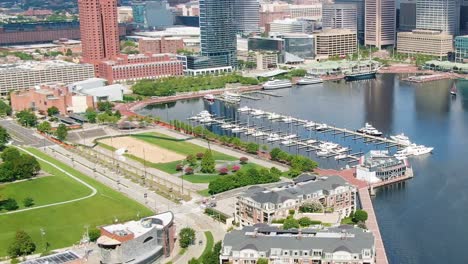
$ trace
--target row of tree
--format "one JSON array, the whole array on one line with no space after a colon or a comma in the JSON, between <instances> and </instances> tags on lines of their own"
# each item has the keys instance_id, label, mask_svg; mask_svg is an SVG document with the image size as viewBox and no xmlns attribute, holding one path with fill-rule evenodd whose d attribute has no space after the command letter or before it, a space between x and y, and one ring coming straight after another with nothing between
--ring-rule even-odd
<instances>
[{"instance_id":1,"label":"row of tree","mask_svg":"<svg viewBox=\"0 0 468 264\"><path fill-rule=\"evenodd\" d=\"M0 166L0 182L9 182L17 180L28 179L33 177L37 175L40 170L40 165L36 158L30 155L21 153L15 148L6 148L1 155L3 162Z\"/></svg>"},{"instance_id":2,"label":"row of tree","mask_svg":"<svg viewBox=\"0 0 468 264\"><path fill-rule=\"evenodd\" d=\"M258 169L252 167L246 171L239 171L234 174L220 177L210 183L208 188L210 194L215 194L227 191L233 189L245 186L260 184L270 183L279 181L281 176L281 171L274 167L269 170L265 168Z\"/></svg>"},{"instance_id":3,"label":"row of tree","mask_svg":"<svg viewBox=\"0 0 468 264\"><path fill-rule=\"evenodd\" d=\"M288 172L291 177L296 177L303 172L310 172L314 170L318 165L318 163L306 157L299 155L292 155L284 151L279 148L275 148L270 151L270 156L272 160L287 164L291 167L290 171Z\"/></svg>"},{"instance_id":4,"label":"row of tree","mask_svg":"<svg viewBox=\"0 0 468 264\"><path fill-rule=\"evenodd\" d=\"M236 74L229 74L216 76L209 75L190 77L172 77L162 78L155 80L142 80L136 83L132 88L134 94L146 96L169 96L174 95L179 92L188 92L224 88L229 83L240 83L244 85L254 85L258 84L258 80L250 77L246 77Z\"/></svg>"}]
</instances>

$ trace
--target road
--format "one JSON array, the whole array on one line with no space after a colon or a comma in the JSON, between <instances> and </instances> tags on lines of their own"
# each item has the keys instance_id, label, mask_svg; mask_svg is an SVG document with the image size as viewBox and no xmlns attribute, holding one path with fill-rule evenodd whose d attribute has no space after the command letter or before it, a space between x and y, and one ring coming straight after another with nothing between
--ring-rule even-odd
<instances>
[{"instance_id":1,"label":"road","mask_svg":"<svg viewBox=\"0 0 468 264\"><path fill-rule=\"evenodd\" d=\"M15 121L11 119L2 119L0 122L0 126L4 127L8 132L12 138L14 145L22 146L20 145L36 147L50 146L55 144L55 143L38 134L31 129L25 128L20 125Z\"/></svg>"}]
</instances>

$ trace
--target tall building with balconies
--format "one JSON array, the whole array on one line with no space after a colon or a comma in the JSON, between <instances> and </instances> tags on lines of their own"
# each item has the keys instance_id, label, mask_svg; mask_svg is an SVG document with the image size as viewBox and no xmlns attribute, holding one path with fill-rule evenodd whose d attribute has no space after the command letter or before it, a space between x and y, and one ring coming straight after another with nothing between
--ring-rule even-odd
<instances>
[{"instance_id":1,"label":"tall building with balconies","mask_svg":"<svg viewBox=\"0 0 468 264\"><path fill-rule=\"evenodd\" d=\"M96 63L98 61L104 59L110 59L115 57L120 54L119 37L118 23L117 0L79 0L78 2L80 22L80 27L82 46L82 57L84 62Z\"/></svg>"},{"instance_id":2,"label":"tall building with balconies","mask_svg":"<svg viewBox=\"0 0 468 264\"><path fill-rule=\"evenodd\" d=\"M460 0L417 0L416 7L416 28L426 30L439 30L445 33L452 35L458 35L460 28Z\"/></svg>"},{"instance_id":3,"label":"tall building with balconies","mask_svg":"<svg viewBox=\"0 0 468 264\"><path fill-rule=\"evenodd\" d=\"M395 45L396 25L396 0L365 0L365 45L374 46L380 48L386 46Z\"/></svg>"},{"instance_id":4,"label":"tall building with balconies","mask_svg":"<svg viewBox=\"0 0 468 264\"><path fill-rule=\"evenodd\" d=\"M234 10L235 0L199 0L200 10L200 24L201 46L201 55L209 57L222 57L230 67L237 68L237 46L236 27L237 21L235 21Z\"/></svg>"},{"instance_id":5,"label":"tall building with balconies","mask_svg":"<svg viewBox=\"0 0 468 264\"><path fill-rule=\"evenodd\" d=\"M365 20L365 7L364 0L335 0L335 3L339 4L342 3L352 3L356 5L357 11L357 32L358 38L361 42L364 41L365 23L364 18Z\"/></svg>"}]
</instances>

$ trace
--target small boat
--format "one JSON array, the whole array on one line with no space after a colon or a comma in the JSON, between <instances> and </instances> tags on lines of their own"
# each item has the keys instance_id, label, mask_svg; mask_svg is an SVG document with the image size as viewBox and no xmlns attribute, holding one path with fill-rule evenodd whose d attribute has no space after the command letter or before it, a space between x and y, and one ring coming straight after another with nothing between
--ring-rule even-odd
<instances>
[{"instance_id":1,"label":"small boat","mask_svg":"<svg viewBox=\"0 0 468 264\"><path fill-rule=\"evenodd\" d=\"M430 147L425 147L427 146L421 145L412 144L407 147L399 151L397 151L396 155L412 156L416 156L428 154L432 152L434 148Z\"/></svg>"},{"instance_id":2,"label":"small boat","mask_svg":"<svg viewBox=\"0 0 468 264\"><path fill-rule=\"evenodd\" d=\"M254 116L261 116L265 114L265 112L261 110L254 110L254 111L250 113Z\"/></svg>"},{"instance_id":3,"label":"small boat","mask_svg":"<svg viewBox=\"0 0 468 264\"><path fill-rule=\"evenodd\" d=\"M293 140L289 139L287 139L283 141L279 144L285 145L289 145L293 143Z\"/></svg>"},{"instance_id":4,"label":"small boat","mask_svg":"<svg viewBox=\"0 0 468 264\"><path fill-rule=\"evenodd\" d=\"M324 142L318 146L323 150L332 150L338 147L339 147L339 145L334 143L328 142Z\"/></svg>"},{"instance_id":5,"label":"small boat","mask_svg":"<svg viewBox=\"0 0 468 264\"><path fill-rule=\"evenodd\" d=\"M349 148L345 147L342 147L338 149L334 152L340 153L343 153L349 151Z\"/></svg>"},{"instance_id":6,"label":"small boat","mask_svg":"<svg viewBox=\"0 0 468 264\"><path fill-rule=\"evenodd\" d=\"M314 128L318 131L323 131L328 129L328 125L324 124L317 124L316 128Z\"/></svg>"},{"instance_id":7,"label":"small boat","mask_svg":"<svg viewBox=\"0 0 468 264\"><path fill-rule=\"evenodd\" d=\"M206 94L204 97L205 100L210 101L214 101L215 100L215 96L212 94Z\"/></svg>"},{"instance_id":8,"label":"small boat","mask_svg":"<svg viewBox=\"0 0 468 264\"><path fill-rule=\"evenodd\" d=\"M279 89L284 88L288 88L292 87L292 85L291 81L287 80L270 80L272 81L268 81L264 84L263 85L263 89L266 90Z\"/></svg>"},{"instance_id":9,"label":"small boat","mask_svg":"<svg viewBox=\"0 0 468 264\"><path fill-rule=\"evenodd\" d=\"M304 123L304 128L312 128L316 126L317 124L315 122L311 121L309 123L308 121L305 125Z\"/></svg>"},{"instance_id":10,"label":"small boat","mask_svg":"<svg viewBox=\"0 0 468 264\"><path fill-rule=\"evenodd\" d=\"M374 79L376 76L377 70L365 70L367 71L353 72L349 73L345 73L345 80L348 81L362 80L369 79Z\"/></svg>"},{"instance_id":11,"label":"small boat","mask_svg":"<svg viewBox=\"0 0 468 264\"><path fill-rule=\"evenodd\" d=\"M253 128L247 128L245 132L245 135L251 135L255 133L257 131Z\"/></svg>"},{"instance_id":12,"label":"small boat","mask_svg":"<svg viewBox=\"0 0 468 264\"><path fill-rule=\"evenodd\" d=\"M313 144L319 142L317 140L309 139L311 140L307 140L306 143L309 144Z\"/></svg>"},{"instance_id":13,"label":"small boat","mask_svg":"<svg viewBox=\"0 0 468 264\"><path fill-rule=\"evenodd\" d=\"M222 126L221 124L221 128L224 129L230 129L234 126L233 125L228 123L224 123Z\"/></svg>"},{"instance_id":14,"label":"small boat","mask_svg":"<svg viewBox=\"0 0 468 264\"><path fill-rule=\"evenodd\" d=\"M272 133L271 135L270 133L267 139L268 142L272 142L281 140L281 137L277 134Z\"/></svg>"},{"instance_id":15,"label":"small boat","mask_svg":"<svg viewBox=\"0 0 468 264\"><path fill-rule=\"evenodd\" d=\"M232 133L240 133L244 131L245 129L245 128L237 126L234 126L231 130Z\"/></svg>"},{"instance_id":16,"label":"small boat","mask_svg":"<svg viewBox=\"0 0 468 264\"><path fill-rule=\"evenodd\" d=\"M411 142L408 137L403 134L405 133L400 133L402 134L399 134L395 136L390 136L390 138L400 144L406 145L410 145L411 143Z\"/></svg>"},{"instance_id":17,"label":"small boat","mask_svg":"<svg viewBox=\"0 0 468 264\"><path fill-rule=\"evenodd\" d=\"M379 131L370 124L369 123L365 123L365 126L357 130L356 131L356 132L373 136L382 136L383 133Z\"/></svg>"},{"instance_id":18,"label":"small boat","mask_svg":"<svg viewBox=\"0 0 468 264\"><path fill-rule=\"evenodd\" d=\"M291 117L283 117L282 120L284 123L292 123L293 122L293 118Z\"/></svg>"},{"instance_id":19,"label":"small boat","mask_svg":"<svg viewBox=\"0 0 468 264\"><path fill-rule=\"evenodd\" d=\"M228 92L224 92L222 96L226 102L231 103L239 103L241 101L240 96L239 94Z\"/></svg>"},{"instance_id":20,"label":"small boat","mask_svg":"<svg viewBox=\"0 0 468 264\"><path fill-rule=\"evenodd\" d=\"M253 133L252 136L256 137L260 137L265 135L265 133L261 131L257 131Z\"/></svg>"},{"instance_id":21,"label":"small boat","mask_svg":"<svg viewBox=\"0 0 468 264\"><path fill-rule=\"evenodd\" d=\"M329 155L329 151L325 150L321 150L317 152L317 156L321 157Z\"/></svg>"},{"instance_id":22,"label":"small boat","mask_svg":"<svg viewBox=\"0 0 468 264\"><path fill-rule=\"evenodd\" d=\"M284 137L282 138L286 140L288 139L292 139L297 137L297 135L296 134L292 134Z\"/></svg>"},{"instance_id":23,"label":"small boat","mask_svg":"<svg viewBox=\"0 0 468 264\"><path fill-rule=\"evenodd\" d=\"M245 106L240 108L236 111L243 112L248 112L252 109L247 106Z\"/></svg>"},{"instance_id":24,"label":"small boat","mask_svg":"<svg viewBox=\"0 0 468 264\"><path fill-rule=\"evenodd\" d=\"M335 160L339 160L344 159L348 157L348 155L344 154L340 154L334 157Z\"/></svg>"},{"instance_id":25,"label":"small boat","mask_svg":"<svg viewBox=\"0 0 468 264\"><path fill-rule=\"evenodd\" d=\"M200 123L209 124L214 121L211 117L207 116L209 117L204 117L200 119L199 120Z\"/></svg>"},{"instance_id":26,"label":"small boat","mask_svg":"<svg viewBox=\"0 0 468 264\"><path fill-rule=\"evenodd\" d=\"M281 115L273 113L272 113L268 115L267 119L270 120L276 120L281 118Z\"/></svg>"},{"instance_id":27,"label":"small boat","mask_svg":"<svg viewBox=\"0 0 468 264\"><path fill-rule=\"evenodd\" d=\"M322 83L324 81L321 78L312 76L305 76L297 81L297 84L300 85L306 85Z\"/></svg>"},{"instance_id":28,"label":"small boat","mask_svg":"<svg viewBox=\"0 0 468 264\"><path fill-rule=\"evenodd\" d=\"M451 88L450 93L452 96L456 96L457 94L457 89L455 83Z\"/></svg>"}]
</instances>

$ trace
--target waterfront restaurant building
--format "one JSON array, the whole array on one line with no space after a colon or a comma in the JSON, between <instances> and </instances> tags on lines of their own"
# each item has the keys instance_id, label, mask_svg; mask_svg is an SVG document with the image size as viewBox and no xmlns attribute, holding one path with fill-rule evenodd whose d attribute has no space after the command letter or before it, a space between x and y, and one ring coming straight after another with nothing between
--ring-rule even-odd
<instances>
[{"instance_id":1,"label":"waterfront restaurant building","mask_svg":"<svg viewBox=\"0 0 468 264\"><path fill-rule=\"evenodd\" d=\"M388 151L380 151L374 150L361 157L359 163L356 167L356 178L367 182L372 184L389 181L399 177L412 176L413 172L407 160L399 160L392 156L388 156Z\"/></svg>"},{"instance_id":2,"label":"waterfront restaurant building","mask_svg":"<svg viewBox=\"0 0 468 264\"><path fill-rule=\"evenodd\" d=\"M223 240L220 255L220 263L255 263L260 258L268 259L268 263L277 264L291 264L295 263L310 264L371 264L375 263L376 255L374 235L370 231L349 225L345 225L323 229L293 229L285 230L263 224L257 224L257 225L244 227L242 230L234 230L226 234Z\"/></svg>"}]
</instances>

